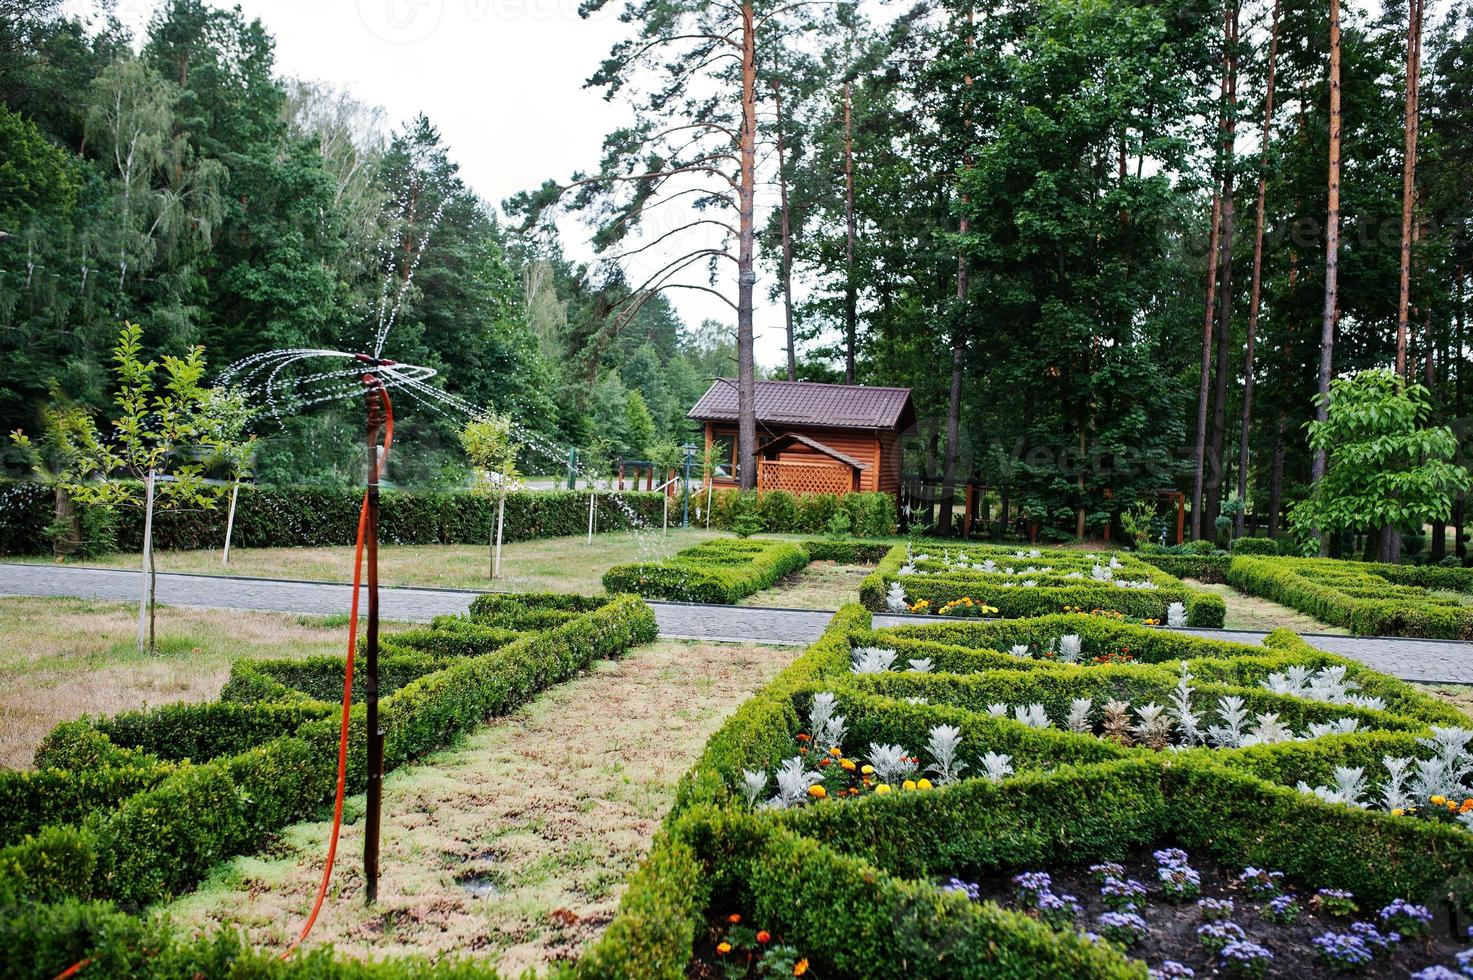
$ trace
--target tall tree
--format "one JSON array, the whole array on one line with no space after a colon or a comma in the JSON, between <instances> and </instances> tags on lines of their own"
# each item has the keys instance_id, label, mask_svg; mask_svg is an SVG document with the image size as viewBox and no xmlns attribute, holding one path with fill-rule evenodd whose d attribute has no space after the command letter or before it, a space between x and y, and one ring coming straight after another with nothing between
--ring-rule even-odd
<instances>
[{"instance_id":1,"label":"tall tree","mask_svg":"<svg viewBox=\"0 0 1473 980\"><path fill-rule=\"evenodd\" d=\"M1259 171L1255 215L1253 266L1246 337L1241 422L1237 476L1237 496L1246 505L1236 510L1234 535L1240 536L1244 533L1248 484L1250 437L1255 379L1255 346L1261 309L1265 211L1274 104L1275 74L1279 40L1280 0L1273 0L1269 46L1266 65L1263 125L1260 136Z\"/></svg>"},{"instance_id":2,"label":"tall tree","mask_svg":"<svg viewBox=\"0 0 1473 980\"><path fill-rule=\"evenodd\" d=\"M1338 286L1340 235L1341 149L1341 28L1339 0L1329 0L1329 142L1325 250L1324 303L1322 318L1318 377L1319 397L1316 403L1316 421L1322 423L1327 420L1338 309ZM1317 483L1325 475L1327 464L1327 444L1314 447L1311 483ZM1327 547L1327 540L1320 545L1323 552Z\"/></svg>"},{"instance_id":3,"label":"tall tree","mask_svg":"<svg viewBox=\"0 0 1473 980\"><path fill-rule=\"evenodd\" d=\"M1423 0L1408 0L1404 117L1405 139L1402 192L1402 208L1396 354L1396 374L1408 379L1407 360L1410 280L1415 196L1419 113L1418 108L1422 38Z\"/></svg>"}]
</instances>

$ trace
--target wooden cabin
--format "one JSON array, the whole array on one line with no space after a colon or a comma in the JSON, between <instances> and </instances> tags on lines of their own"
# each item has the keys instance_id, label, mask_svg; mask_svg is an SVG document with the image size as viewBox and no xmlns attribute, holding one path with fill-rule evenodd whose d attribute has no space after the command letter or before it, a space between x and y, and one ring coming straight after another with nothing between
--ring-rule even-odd
<instances>
[{"instance_id":1,"label":"wooden cabin","mask_svg":"<svg viewBox=\"0 0 1473 980\"><path fill-rule=\"evenodd\" d=\"M899 492L901 471L900 435L916 422L909 389L787 381L757 381L755 395L759 490L781 489L796 493ZM735 379L718 379L687 414L704 424L706 447L715 447L714 485L737 486L737 385Z\"/></svg>"}]
</instances>

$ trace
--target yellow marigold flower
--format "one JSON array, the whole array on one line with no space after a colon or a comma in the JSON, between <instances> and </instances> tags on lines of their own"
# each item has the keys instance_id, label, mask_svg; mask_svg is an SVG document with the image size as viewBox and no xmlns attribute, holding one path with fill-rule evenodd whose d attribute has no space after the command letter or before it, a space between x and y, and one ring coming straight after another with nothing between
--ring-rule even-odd
<instances>
[{"instance_id":1,"label":"yellow marigold flower","mask_svg":"<svg viewBox=\"0 0 1473 980\"><path fill-rule=\"evenodd\" d=\"M843 754L840 748L836 746L830 748L829 752L833 757L839 757Z\"/></svg>"},{"instance_id":2,"label":"yellow marigold flower","mask_svg":"<svg viewBox=\"0 0 1473 980\"><path fill-rule=\"evenodd\" d=\"M874 789L875 794L887 794L891 792L891 788L888 784L880 783Z\"/></svg>"},{"instance_id":3,"label":"yellow marigold flower","mask_svg":"<svg viewBox=\"0 0 1473 980\"><path fill-rule=\"evenodd\" d=\"M856 764L850 759L841 759L840 764L845 771L853 772L856 768Z\"/></svg>"},{"instance_id":4,"label":"yellow marigold flower","mask_svg":"<svg viewBox=\"0 0 1473 980\"><path fill-rule=\"evenodd\" d=\"M720 955L725 955L731 952L732 947L729 942L723 941L716 946L716 952Z\"/></svg>"},{"instance_id":5,"label":"yellow marigold flower","mask_svg":"<svg viewBox=\"0 0 1473 980\"><path fill-rule=\"evenodd\" d=\"M798 977L804 976L807 972L809 967L808 959L804 958L797 961L793 968L793 976Z\"/></svg>"},{"instance_id":6,"label":"yellow marigold flower","mask_svg":"<svg viewBox=\"0 0 1473 980\"><path fill-rule=\"evenodd\" d=\"M1446 802L1446 798L1439 794L1435 794L1430 797L1430 802L1435 805L1442 805Z\"/></svg>"},{"instance_id":7,"label":"yellow marigold flower","mask_svg":"<svg viewBox=\"0 0 1473 980\"><path fill-rule=\"evenodd\" d=\"M871 775L874 773L874 769L872 765L866 764L860 770L862 774L867 775Z\"/></svg>"},{"instance_id":8,"label":"yellow marigold flower","mask_svg":"<svg viewBox=\"0 0 1473 980\"><path fill-rule=\"evenodd\" d=\"M1406 811L1404 808L1393 808L1391 811L1392 815L1405 815Z\"/></svg>"},{"instance_id":9,"label":"yellow marigold flower","mask_svg":"<svg viewBox=\"0 0 1473 980\"><path fill-rule=\"evenodd\" d=\"M911 791L916 789L918 784L913 780L907 779L902 782L902 790Z\"/></svg>"},{"instance_id":10,"label":"yellow marigold flower","mask_svg":"<svg viewBox=\"0 0 1473 980\"><path fill-rule=\"evenodd\" d=\"M808 794L815 799L822 799L826 797L827 792L824 786L820 784L816 784L808 788Z\"/></svg>"},{"instance_id":11,"label":"yellow marigold flower","mask_svg":"<svg viewBox=\"0 0 1473 980\"><path fill-rule=\"evenodd\" d=\"M928 790L932 788L932 784L927 778L922 778L916 782L916 787L921 790Z\"/></svg>"}]
</instances>

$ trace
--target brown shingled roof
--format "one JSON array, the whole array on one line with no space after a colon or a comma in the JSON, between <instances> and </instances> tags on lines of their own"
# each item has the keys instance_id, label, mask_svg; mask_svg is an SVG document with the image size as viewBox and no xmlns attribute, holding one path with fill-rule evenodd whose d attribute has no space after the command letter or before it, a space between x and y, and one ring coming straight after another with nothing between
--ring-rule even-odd
<instances>
[{"instance_id":1,"label":"brown shingled roof","mask_svg":"<svg viewBox=\"0 0 1473 980\"><path fill-rule=\"evenodd\" d=\"M810 382L756 381L755 402L757 422L767 424L791 424L814 427L873 429L898 429L910 424L914 417L908 388L877 387ZM737 387L734 379L718 379L688 413L688 417L696 420L733 421L737 419Z\"/></svg>"}]
</instances>

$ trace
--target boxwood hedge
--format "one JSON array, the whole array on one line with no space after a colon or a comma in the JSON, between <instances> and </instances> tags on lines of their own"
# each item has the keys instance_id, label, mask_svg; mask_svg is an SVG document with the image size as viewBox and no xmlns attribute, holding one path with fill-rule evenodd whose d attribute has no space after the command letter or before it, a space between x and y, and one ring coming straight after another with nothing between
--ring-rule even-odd
<instances>
[{"instance_id":1,"label":"boxwood hedge","mask_svg":"<svg viewBox=\"0 0 1473 980\"><path fill-rule=\"evenodd\" d=\"M1169 604L1182 601L1186 608L1188 626L1222 627L1226 610L1222 598L1212 593L1191 589L1174 577L1126 553L1108 555L1092 552L1032 549L1023 551L987 546L927 545L896 544L861 585L860 600L870 610L886 610L888 592L899 582L910 605L925 600L933 614L946 603L966 597L996 608L1001 618L1025 618L1061 612L1066 608L1114 610L1134 618L1165 620ZM1093 579L1095 567L1111 560L1117 564L1110 571L1114 581ZM1129 588L1115 583L1125 581L1149 583L1149 588Z\"/></svg>"},{"instance_id":2,"label":"boxwood hedge","mask_svg":"<svg viewBox=\"0 0 1473 980\"><path fill-rule=\"evenodd\" d=\"M1360 765L1387 753L1411 755L1431 725L1459 725L1462 715L1399 681L1311 647L1284 630L1259 647L1208 640L1086 616L1060 616L1028 622L966 622L874 630L867 609L847 605L818 642L726 721L682 782L674 809L645 864L631 879L616 919L576 969L583 977L682 977L708 924L731 912L797 946L819 975L973 977L1146 977L1145 966L1113 949L935 888L939 875L978 876L1122 857L1132 847L1170 843L1235 866L1279 868L1306 886L1348 888L1367 904L1397 897L1469 901L1448 887L1473 872L1473 834L1451 824L1328 803L1292 788L1299 782L1324 783L1335 765ZM1057 701L1071 694L1157 698L1185 663L1203 696L1230 691L1301 722L1330 711L1362 722L1357 733L1237 749L1196 748L1162 752L992 716L980 703L987 698ZM882 741L919 749L930 726L953 723L962 731L963 779L935 789L831 798L791 809L748 808L741 790L745 770L768 772L799 752L807 709L818 691L833 692L848 723L847 747ZM1261 681L1293 664L1337 668L1387 702L1385 710L1361 710L1269 693ZM1139 650L1147 662L1103 665L1021 661L1005 651L1013 642L1073 631L1098 648ZM873 644L933 658L933 671L858 675L850 669L853 648ZM975 776L984 751L1012 754L1015 774L996 781Z\"/></svg>"},{"instance_id":3,"label":"boxwood hedge","mask_svg":"<svg viewBox=\"0 0 1473 980\"><path fill-rule=\"evenodd\" d=\"M1245 556L1232 558L1227 581L1238 590L1288 605L1332 625L1343 627L1358 635L1383 635L1454 639L1473 639L1473 569L1393 565L1307 558Z\"/></svg>"},{"instance_id":4,"label":"boxwood hedge","mask_svg":"<svg viewBox=\"0 0 1473 980\"><path fill-rule=\"evenodd\" d=\"M603 586L611 592L631 592L647 597L696 602L732 604L771 585L808 564L809 553L795 542L745 539L716 539L681 551L662 561L615 565L603 575Z\"/></svg>"},{"instance_id":5,"label":"boxwood hedge","mask_svg":"<svg viewBox=\"0 0 1473 980\"><path fill-rule=\"evenodd\" d=\"M277 828L312 815L332 793L339 722L328 696L341 697L342 660L319 658L299 665L286 662L240 663L220 703L170 707L60 725L37 751L37 771L0 774L0 903L108 899L132 910L189 889L218 860L260 845ZM498 597L484 605L531 610L552 606L568 619L550 628L524 631L508 642L505 630L444 623L437 630L460 630L454 651L443 649L431 630L397 635L403 651L384 660L420 658L380 704L387 767L392 768L444 744L455 735L516 707L539 691L571 677L597 659L616 655L657 635L652 611L636 596L616 596L582 601L585 611L570 609L563 597ZM356 790L364 781L362 704L353 710L349 782ZM466 642L478 635L487 640L480 648Z\"/></svg>"}]
</instances>

